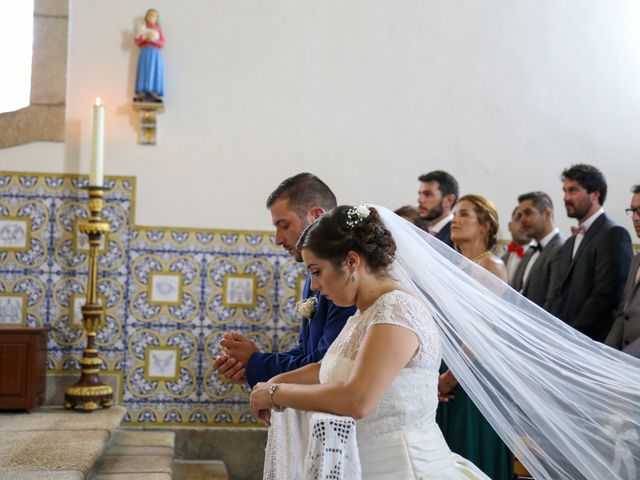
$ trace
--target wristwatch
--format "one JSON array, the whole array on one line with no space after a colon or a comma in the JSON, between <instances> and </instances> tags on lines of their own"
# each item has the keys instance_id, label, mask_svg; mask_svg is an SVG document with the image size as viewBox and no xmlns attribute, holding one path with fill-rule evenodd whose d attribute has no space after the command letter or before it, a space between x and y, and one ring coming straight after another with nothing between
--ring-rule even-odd
<instances>
[{"instance_id":1,"label":"wristwatch","mask_svg":"<svg viewBox=\"0 0 640 480\"><path fill-rule=\"evenodd\" d=\"M277 411L275 412L280 412L284 411L287 407L285 406L277 405L274 403L273 396L280 386L279 384L275 383L274 383L270 385L269 390L268 388L270 402L272 410Z\"/></svg>"}]
</instances>

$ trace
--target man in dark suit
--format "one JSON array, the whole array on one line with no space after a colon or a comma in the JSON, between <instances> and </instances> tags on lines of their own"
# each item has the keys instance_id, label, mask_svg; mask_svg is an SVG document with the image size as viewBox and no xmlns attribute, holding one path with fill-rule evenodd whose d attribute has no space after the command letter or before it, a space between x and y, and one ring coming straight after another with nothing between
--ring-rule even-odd
<instances>
[{"instance_id":1,"label":"man in dark suit","mask_svg":"<svg viewBox=\"0 0 640 480\"><path fill-rule=\"evenodd\" d=\"M506 268L509 285L516 290L520 290L522 286L522 270L518 268L526 258L531 255L530 248L532 242L531 238L525 232L521 222L520 214L517 206L512 213L511 220L508 224L508 228L511 234L512 240L505 248L505 252L502 258Z\"/></svg>"},{"instance_id":2,"label":"man in dark suit","mask_svg":"<svg viewBox=\"0 0 640 480\"><path fill-rule=\"evenodd\" d=\"M545 308L550 312L584 334L597 341L604 341L614 321L616 309L620 303L632 253L630 236L625 229L608 218L602 207L606 198L607 186L604 176L598 169L590 165L578 164L564 171L562 175L564 201L568 216L578 220L579 226L565 243L552 263L551 291Z\"/></svg>"},{"instance_id":3,"label":"man in dark suit","mask_svg":"<svg viewBox=\"0 0 640 480\"><path fill-rule=\"evenodd\" d=\"M258 346L248 338L235 332L228 332L220 342L225 352L216 359L214 367L228 379L238 383L248 382L252 388L257 382L265 382L277 374L293 370L322 359L328 348L342 329L348 317L355 313L355 306L346 308L337 306L318 293L310 291L310 275L307 276L303 292L303 300L315 297L315 306L310 318L302 318L302 327L299 337L299 345L292 350L285 352L260 352ZM325 212L335 207L337 203L334 194L318 177L308 173L302 173L284 180L271 194L267 200L267 207L270 211L276 231L275 239L277 244L281 246L300 263L303 258L295 246L303 230L317 219Z\"/></svg>"},{"instance_id":4,"label":"man in dark suit","mask_svg":"<svg viewBox=\"0 0 640 480\"><path fill-rule=\"evenodd\" d=\"M451 247L453 247L450 234L451 230L452 209L459 197L459 188L456 179L450 174L444 171L436 170L420 176L419 181L421 182L418 194L418 209L420 217L424 220L429 223L429 232L436 237Z\"/></svg>"},{"instance_id":5,"label":"man in dark suit","mask_svg":"<svg viewBox=\"0 0 640 480\"><path fill-rule=\"evenodd\" d=\"M538 191L524 194L518 197L518 213L521 226L526 236L533 239L534 243L529 249L518 267L515 276L521 280L517 288L526 298L543 307L547 299L551 275L551 261L560 249L564 242L564 238L554 224L553 202L546 193Z\"/></svg>"},{"instance_id":6,"label":"man in dark suit","mask_svg":"<svg viewBox=\"0 0 640 480\"><path fill-rule=\"evenodd\" d=\"M623 300L613 326L606 339L605 344L629 354L640 359L640 253L637 253L632 261L624 291ZM636 235L640 238L640 185L635 185L632 189L633 195L630 208L625 211L631 216Z\"/></svg>"}]
</instances>

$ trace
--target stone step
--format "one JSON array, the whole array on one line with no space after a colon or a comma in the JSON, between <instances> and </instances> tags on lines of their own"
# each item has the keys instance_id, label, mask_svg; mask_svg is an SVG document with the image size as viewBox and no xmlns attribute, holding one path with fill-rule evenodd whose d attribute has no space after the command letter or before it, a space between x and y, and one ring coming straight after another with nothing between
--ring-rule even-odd
<instances>
[{"instance_id":1,"label":"stone step","mask_svg":"<svg viewBox=\"0 0 640 480\"><path fill-rule=\"evenodd\" d=\"M229 478L224 462L220 461L204 461L174 460L174 469L173 480L228 480Z\"/></svg>"},{"instance_id":2,"label":"stone step","mask_svg":"<svg viewBox=\"0 0 640 480\"><path fill-rule=\"evenodd\" d=\"M229 476L235 480L253 480L263 478L264 456L267 438L267 428L213 428L182 428L176 429L176 458L191 461L208 461L214 459L223 461Z\"/></svg>"},{"instance_id":3,"label":"stone step","mask_svg":"<svg viewBox=\"0 0 640 480\"><path fill-rule=\"evenodd\" d=\"M124 430L118 428L126 410L120 406L88 413L76 410L65 410L59 407L45 407L30 413L13 413L0 415L0 480L228 480L229 476L225 465L222 461L196 460L175 460L176 433L172 431L134 429Z\"/></svg>"},{"instance_id":4,"label":"stone step","mask_svg":"<svg viewBox=\"0 0 640 480\"><path fill-rule=\"evenodd\" d=\"M116 455L104 454L98 461L95 468L95 477L108 474L165 474L171 477L173 464L173 456L141 455L143 456L125 455Z\"/></svg>"},{"instance_id":5,"label":"stone step","mask_svg":"<svg viewBox=\"0 0 640 480\"><path fill-rule=\"evenodd\" d=\"M115 432L108 448L95 465L93 480L172 480L175 433L167 431L120 430Z\"/></svg>"},{"instance_id":6,"label":"stone step","mask_svg":"<svg viewBox=\"0 0 640 480\"><path fill-rule=\"evenodd\" d=\"M100 410L90 413L51 407L45 407L29 413L13 413L0 415L0 480L85 480L90 473L95 463L107 446L113 433L118 427L125 413L125 409L121 407Z\"/></svg>"},{"instance_id":7,"label":"stone step","mask_svg":"<svg viewBox=\"0 0 640 480\"><path fill-rule=\"evenodd\" d=\"M0 471L0 480L85 480L85 476L83 472L79 471L73 471L69 470L57 471L32 470L30 471L14 472Z\"/></svg>"},{"instance_id":8,"label":"stone step","mask_svg":"<svg viewBox=\"0 0 640 480\"><path fill-rule=\"evenodd\" d=\"M161 447L173 449L175 448L175 432L171 431L141 430L119 430L114 433L112 446L135 447Z\"/></svg>"},{"instance_id":9,"label":"stone step","mask_svg":"<svg viewBox=\"0 0 640 480\"><path fill-rule=\"evenodd\" d=\"M174 457L174 449L162 446L141 446L119 445L114 445L108 450L108 454L113 455L142 455L165 456Z\"/></svg>"},{"instance_id":10,"label":"stone step","mask_svg":"<svg viewBox=\"0 0 640 480\"><path fill-rule=\"evenodd\" d=\"M173 480L171 474L163 473L121 473L119 474L100 474L93 478L96 480Z\"/></svg>"}]
</instances>

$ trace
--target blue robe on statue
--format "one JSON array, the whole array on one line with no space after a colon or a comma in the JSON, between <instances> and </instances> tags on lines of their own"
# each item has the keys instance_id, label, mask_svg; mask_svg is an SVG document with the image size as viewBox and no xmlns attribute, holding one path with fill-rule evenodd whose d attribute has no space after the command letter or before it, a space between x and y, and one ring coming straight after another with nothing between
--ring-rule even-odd
<instances>
[{"instance_id":1,"label":"blue robe on statue","mask_svg":"<svg viewBox=\"0 0 640 480\"><path fill-rule=\"evenodd\" d=\"M347 319L355 313L357 307L338 307L317 292L312 292L318 299L317 307L311 320L303 319L302 328L299 337L299 346L287 352L261 353L255 353L250 357L246 370L246 376L249 384L252 388L257 382L265 382L277 374L297 369L308 364L320 361L333 341L341 331ZM308 274L303 291L303 300L308 298L313 294L310 290L311 278Z\"/></svg>"},{"instance_id":2,"label":"blue robe on statue","mask_svg":"<svg viewBox=\"0 0 640 480\"><path fill-rule=\"evenodd\" d=\"M140 48L140 54L137 69L135 94L149 94L154 93L161 97L164 95L164 89L163 56L160 48L149 46Z\"/></svg>"}]
</instances>

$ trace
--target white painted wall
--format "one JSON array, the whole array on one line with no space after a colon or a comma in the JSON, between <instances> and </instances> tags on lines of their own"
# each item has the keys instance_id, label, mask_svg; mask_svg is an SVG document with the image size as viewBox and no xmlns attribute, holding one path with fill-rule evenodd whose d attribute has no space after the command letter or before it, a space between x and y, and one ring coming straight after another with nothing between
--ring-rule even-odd
<instances>
[{"instance_id":1,"label":"white painted wall","mask_svg":"<svg viewBox=\"0 0 640 480\"><path fill-rule=\"evenodd\" d=\"M447 169L459 179L463 192L486 194L498 204L503 220L508 217L519 193L536 189L548 190L558 205L557 223L567 232L569 223L561 203L560 171L571 163L586 162L600 167L608 178L610 193L604 208L626 227L631 224L622 211L629 203L631 184L640 183L640 6L636 0L406 0L398 3L379 0L155 0L166 37L166 112L160 115L158 146L137 145L137 117L130 107L138 51L132 36L149 3L136 0L71 0L68 90L67 140L64 146L44 143L0 150L0 169L27 171L88 172L90 108L96 96L102 96L107 106L106 174L138 176L137 223L147 225L256 229L271 228L263 200L283 177L305 170L315 172L331 185L342 202L368 200L394 207L415 202L419 174L437 168Z\"/></svg>"}]
</instances>

